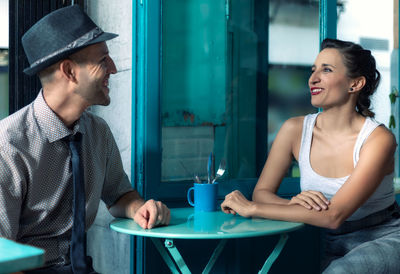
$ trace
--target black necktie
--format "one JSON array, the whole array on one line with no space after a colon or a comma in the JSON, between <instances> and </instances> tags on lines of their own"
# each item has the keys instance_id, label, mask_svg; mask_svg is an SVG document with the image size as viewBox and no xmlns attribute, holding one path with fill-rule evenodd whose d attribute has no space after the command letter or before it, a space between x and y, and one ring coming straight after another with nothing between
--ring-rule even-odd
<instances>
[{"instance_id":1,"label":"black necktie","mask_svg":"<svg viewBox=\"0 0 400 274\"><path fill-rule=\"evenodd\" d=\"M73 179L73 224L71 242L71 264L74 273L87 273L86 262L86 245L85 222L85 191L83 171L83 167L80 158L79 153L81 150L81 144L82 136L79 132L74 135L69 137L69 147L71 151L71 156Z\"/></svg>"}]
</instances>

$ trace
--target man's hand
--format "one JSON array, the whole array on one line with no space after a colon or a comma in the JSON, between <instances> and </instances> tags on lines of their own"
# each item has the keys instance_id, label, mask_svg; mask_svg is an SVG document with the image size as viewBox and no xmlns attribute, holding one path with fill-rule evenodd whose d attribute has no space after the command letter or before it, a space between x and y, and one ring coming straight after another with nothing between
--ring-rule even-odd
<instances>
[{"instance_id":1,"label":"man's hand","mask_svg":"<svg viewBox=\"0 0 400 274\"><path fill-rule=\"evenodd\" d=\"M170 221L170 211L166 205L159 201L156 201L152 199L145 202L136 212L133 219L137 223L144 229L150 229L156 226L161 225L168 225Z\"/></svg>"},{"instance_id":2,"label":"man's hand","mask_svg":"<svg viewBox=\"0 0 400 274\"><path fill-rule=\"evenodd\" d=\"M130 191L125 194L119 198L117 202L109 208L110 213L115 217L126 218L131 218L143 228L148 229L152 228L158 225L165 225L169 224L170 218L170 211L162 202L153 200L152 199L145 202L140 196L137 191Z\"/></svg>"}]
</instances>

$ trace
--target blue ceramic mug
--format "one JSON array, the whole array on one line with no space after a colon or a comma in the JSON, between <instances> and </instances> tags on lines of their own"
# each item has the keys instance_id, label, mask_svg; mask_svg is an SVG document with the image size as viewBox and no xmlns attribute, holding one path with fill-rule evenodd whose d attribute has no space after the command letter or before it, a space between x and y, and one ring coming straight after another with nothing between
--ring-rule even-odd
<instances>
[{"instance_id":1,"label":"blue ceramic mug","mask_svg":"<svg viewBox=\"0 0 400 274\"><path fill-rule=\"evenodd\" d=\"M205 211L209 212L217 210L217 199L218 187L218 183L209 184L207 183L194 183L194 186L189 189L187 193L187 197L189 204L195 208L195 211ZM190 194L194 191L194 195ZM191 197L194 196L194 199Z\"/></svg>"}]
</instances>

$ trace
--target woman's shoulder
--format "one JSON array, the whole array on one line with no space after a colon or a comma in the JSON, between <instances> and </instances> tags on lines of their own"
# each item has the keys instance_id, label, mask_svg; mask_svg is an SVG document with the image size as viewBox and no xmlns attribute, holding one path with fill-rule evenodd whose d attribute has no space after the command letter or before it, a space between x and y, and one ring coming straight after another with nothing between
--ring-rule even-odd
<instances>
[{"instance_id":1,"label":"woman's shoulder","mask_svg":"<svg viewBox=\"0 0 400 274\"><path fill-rule=\"evenodd\" d=\"M301 138L303 126L303 122L305 118L305 116L297 116L299 117L294 117L290 118L283 123L277 137L285 140L292 143L293 141L297 141L300 137Z\"/></svg>"},{"instance_id":2,"label":"woman's shoulder","mask_svg":"<svg viewBox=\"0 0 400 274\"><path fill-rule=\"evenodd\" d=\"M394 135L385 125L381 124L375 128L365 141L364 146L375 146L383 148L384 147L394 149L398 146L397 145L396 139Z\"/></svg>"},{"instance_id":3,"label":"woman's shoulder","mask_svg":"<svg viewBox=\"0 0 400 274\"><path fill-rule=\"evenodd\" d=\"M304 120L306 116L296 116L298 117L293 117L286 120L282 126L282 129L289 131L295 131L302 130Z\"/></svg>"},{"instance_id":4,"label":"woman's shoulder","mask_svg":"<svg viewBox=\"0 0 400 274\"><path fill-rule=\"evenodd\" d=\"M388 142L390 144L397 144L396 141L396 139L394 135L385 125L381 124L382 125L377 126L375 130L371 133L370 138L367 139L368 142L368 140L379 141L379 142L384 141Z\"/></svg>"}]
</instances>

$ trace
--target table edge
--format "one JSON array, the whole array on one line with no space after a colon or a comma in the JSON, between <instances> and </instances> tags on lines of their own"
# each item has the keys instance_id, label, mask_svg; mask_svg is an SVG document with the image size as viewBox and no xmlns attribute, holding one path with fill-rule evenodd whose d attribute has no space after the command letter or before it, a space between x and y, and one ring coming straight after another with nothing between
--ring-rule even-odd
<instances>
[{"instance_id":1,"label":"table edge","mask_svg":"<svg viewBox=\"0 0 400 274\"><path fill-rule=\"evenodd\" d=\"M301 229L306 225L304 223L294 222L287 222L291 223L296 225L280 231L269 232L271 233L266 233L262 231L255 232L251 235L245 234L249 232L243 232L243 236L241 233L235 234L209 234L200 232L193 234L188 235L174 234L167 235L149 230L133 232L125 230L115 226L115 223L122 220L126 220L133 221L133 220L125 218L116 218L109 225L112 230L121 233L133 236L147 237L152 238L175 239L188 239L197 240L218 239L251 238L258 237L279 235L289 233Z\"/></svg>"}]
</instances>

